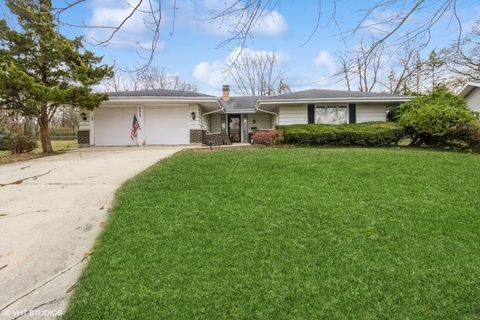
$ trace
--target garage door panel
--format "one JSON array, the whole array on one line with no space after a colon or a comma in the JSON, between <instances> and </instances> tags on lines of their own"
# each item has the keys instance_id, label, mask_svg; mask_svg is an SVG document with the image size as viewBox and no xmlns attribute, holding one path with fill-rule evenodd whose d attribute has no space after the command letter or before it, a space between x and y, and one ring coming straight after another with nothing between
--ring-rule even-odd
<instances>
[{"instance_id":1,"label":"garage door panel","mask_svg":"<svg viewBox=\"0 0 480 320\"><path fill-rule=\"evenodd\" d=\"M115 108L106 107L102 108L99 108L94 111L94 126L95 146L121 146L136 145L136 142L132 141L130 137L130 133L133 119L136 111L136 107L119 107Z\"/></svg>"},{"instance_id":2,"label":"garage door panel","mask_svg":"<svg viewBox=\"0 0 480 320\"><path fill-rule=\"evenodd\" d=\"M160 106L158 107L146 107L144 112L145 116L144 120L145 122L145 143L148 145L175 144L189 144L189 138L188 107L168 106Z\"/></svg>"}]
</instances>

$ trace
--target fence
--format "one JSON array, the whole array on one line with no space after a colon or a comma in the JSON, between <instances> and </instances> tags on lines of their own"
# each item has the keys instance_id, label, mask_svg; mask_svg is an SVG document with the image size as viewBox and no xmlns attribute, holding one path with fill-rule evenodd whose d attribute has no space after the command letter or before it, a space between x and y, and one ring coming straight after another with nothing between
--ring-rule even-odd
<instances>
[{"instance_id":1,"label":"fence","mask_svg":"<svg viewBox=\"0 0 480 320\"><path fill-rule=\"evenodd\" d=\"M72 135L52 135L50 136L51 140L56 141L76 140L77 140L77 135L70 134Z\"/></svg>"}]
</instances>

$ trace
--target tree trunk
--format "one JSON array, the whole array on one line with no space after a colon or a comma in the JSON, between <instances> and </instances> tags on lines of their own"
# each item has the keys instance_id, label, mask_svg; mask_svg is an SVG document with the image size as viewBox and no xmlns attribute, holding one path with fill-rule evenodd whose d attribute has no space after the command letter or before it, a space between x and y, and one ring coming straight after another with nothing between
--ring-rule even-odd
<instances>
[{"instance_id":1,"label":"tree trunk","mask_svg":"<svg viewBox=\"0 0 480 320\"><path fill-rule=\"evenodd\" d=\"M49 131L49 119L48 115L47 108L45 105L44 107L42 107L41 113L39 119L40 131L40 135L42 146L43 153L52 153L53 149L51 143Z\"/></svg>"}]
</instances>

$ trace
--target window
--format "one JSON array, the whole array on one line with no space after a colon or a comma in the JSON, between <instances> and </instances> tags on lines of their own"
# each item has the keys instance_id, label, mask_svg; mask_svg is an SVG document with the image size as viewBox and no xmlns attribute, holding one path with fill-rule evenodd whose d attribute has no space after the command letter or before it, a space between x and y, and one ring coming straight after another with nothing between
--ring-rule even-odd
<instances>
[{"instance_id":1,"label":"window","mask_svg":"<svg viewBox=\"0 0 480 320\"><path fill-rule=\"evenodd\" d=\"M344 124L348 123L348 112L346 106L316 106L316 119L315 123L320 124Z\"/></svg>"}]
</instances>

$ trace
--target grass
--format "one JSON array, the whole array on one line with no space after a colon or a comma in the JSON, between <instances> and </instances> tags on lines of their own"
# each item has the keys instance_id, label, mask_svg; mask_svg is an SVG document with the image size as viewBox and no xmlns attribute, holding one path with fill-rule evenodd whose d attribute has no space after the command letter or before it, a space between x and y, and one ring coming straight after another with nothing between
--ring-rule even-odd
<instances>
[{"instance_id":1,"label":"grass","mask_svg":"<svg viewBox=\"0 0 480 320\"><path fill-rule=\"evenodd\" d=\"M480 318L480 204L479 190L480 158L475 155L431 151L366 149L307 149L295 148L186 153L161 162L127 183L118 192L110 219L96 246L93 256L79 283L65 319L476 319Z\"/></svg>"},{"instance_id":2,"label":"grass","mask_svg":"<svg viewBox=\"0 0 480 320\"><path fill-rule=\"evenodd\" d=\"M11 154L9 151L0 151L0 164L3 164L13 162L23 161L32 159L44 156L42 153L42 149L39 141L38 147L29 153L16 155ZM55 153L53 154L59 153L78 148L78 144L76 140L66 140L60 141L52 141L52 147Z\"/></svg>"}]
</instances>

